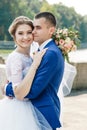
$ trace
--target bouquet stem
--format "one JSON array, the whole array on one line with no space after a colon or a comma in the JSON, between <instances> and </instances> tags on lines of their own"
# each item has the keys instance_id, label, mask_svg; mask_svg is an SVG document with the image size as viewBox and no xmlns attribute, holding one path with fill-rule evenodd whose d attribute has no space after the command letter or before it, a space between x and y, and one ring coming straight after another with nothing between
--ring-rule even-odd
<instances>
[{"instance_id":1,"label":"bouquet stem","mask_svg":"<svg viewBox=\"0 0 87 130\"><path fill-rule=\"evenodd\" d=\"M69 64L69 57L67 53L65 55L64 53L64 58Z\"/></svg>"}]
</instances>

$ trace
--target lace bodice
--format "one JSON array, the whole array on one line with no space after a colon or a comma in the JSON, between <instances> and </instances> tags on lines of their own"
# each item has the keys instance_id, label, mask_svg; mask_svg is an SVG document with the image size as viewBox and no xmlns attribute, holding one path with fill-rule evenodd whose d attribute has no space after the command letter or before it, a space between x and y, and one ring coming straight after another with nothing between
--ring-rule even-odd
<instances>
[{"instance_id":1,"label":"lace bodice","mask_svg":"<svg viewBox=\"0 0 87 130\"><path fill-rule=\"evenodd\" d=\"M8 81L13 83L13 86L15 86L19 84L27 72L29 68L32 63L32 58L29 57L25 55L14 51L15 52L13 52L9 55L7 60L6 63L6 71L7 79L10 80Z\"/></svg>"}]
</instances>

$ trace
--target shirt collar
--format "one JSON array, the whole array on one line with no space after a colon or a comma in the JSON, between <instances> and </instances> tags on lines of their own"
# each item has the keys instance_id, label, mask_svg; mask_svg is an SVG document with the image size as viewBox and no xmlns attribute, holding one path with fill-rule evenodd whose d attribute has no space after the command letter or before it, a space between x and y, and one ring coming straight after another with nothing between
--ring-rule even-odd
<instances>
[{"instance_id":1,"label":"shirt collar","mask_svg":"<svg viewBox=\"0 0 87 130\"><path fill-rule=\"evenodd\" d=\"M47 40L39 46L40 51L41 50L53 39L51 38Z\"/></svg>"}]
</instances>

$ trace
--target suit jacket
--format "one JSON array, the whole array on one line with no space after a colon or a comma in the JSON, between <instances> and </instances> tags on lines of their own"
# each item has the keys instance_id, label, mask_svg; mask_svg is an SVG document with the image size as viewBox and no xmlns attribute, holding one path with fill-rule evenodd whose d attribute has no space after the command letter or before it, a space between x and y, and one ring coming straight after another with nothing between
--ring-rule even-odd
<instances>
[{"instance_id":1,"label":"suit jacket","mask_svg":"<svg viewBox=\"0 0 87 130\"><path fill-rule=\"evenodd\" d=\"M64 68L64 60L63 58L62 53L53 40L52 40L44 47L48 49L43 57L42 61L37 71L31 87L31 89L27 96L24 98L29 98L33 104L44 116L47 120L53 129L54 128L61 127L60 120L59 122L60 110L60 103L59 99L57 95L60 84L63 76ZM14 96L14 94L12 89L12 85L13 84L9 83L6 89L6 95L9 95Z\"/></svg>"}]
</instances>

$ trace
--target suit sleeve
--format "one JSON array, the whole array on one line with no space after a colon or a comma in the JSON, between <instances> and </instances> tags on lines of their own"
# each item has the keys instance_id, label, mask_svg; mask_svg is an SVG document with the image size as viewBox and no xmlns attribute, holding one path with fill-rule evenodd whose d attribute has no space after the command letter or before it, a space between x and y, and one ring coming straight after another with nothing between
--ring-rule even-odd
<instances>
[{"instance_id":1,"label":"suit sleeve","mask_svg":"<svg viewBox=\"0 0 87 130\"><path fill-rule=\"evenodd\" d=\"M53 51L47 51L43 58L43 59L38 69L32 85L31 88L30 92L29 93L26 97L26 98L33 99L38 97L46 88L49 82L53 76L55 72L57 67L58 67L58 62L61 62L57 60L60 59L57 54Z\"/></svg>"},{"instance_id":2,"label":"suit sleeve","mask_svg":"<svg viewBox=\"0 0 87 130\"><path fill-rule=\"evenodd\" d=\"M12 82L8 83L6 86L6 91L5 89L6 93L5 91L6 96L12 97L16 97L15 96L13 91Z\"/></svg>"}]
</instances>

